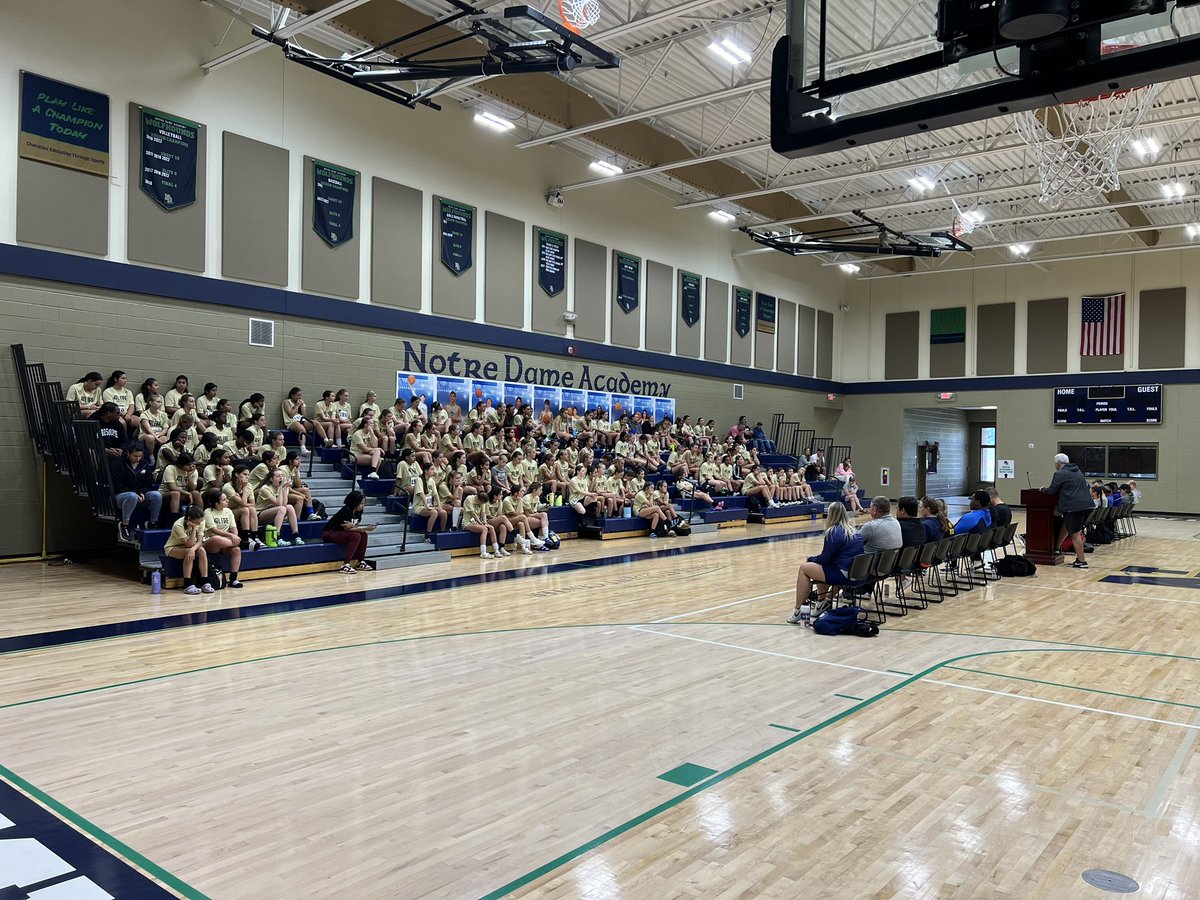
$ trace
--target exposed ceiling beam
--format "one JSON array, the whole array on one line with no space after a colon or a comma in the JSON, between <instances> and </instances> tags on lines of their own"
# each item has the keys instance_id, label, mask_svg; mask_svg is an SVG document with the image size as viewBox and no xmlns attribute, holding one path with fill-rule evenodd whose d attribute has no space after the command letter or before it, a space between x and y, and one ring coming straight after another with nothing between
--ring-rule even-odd
<instances>
[{"instance_id":1,"label":"exposed ceiling beam","mask_svg":"<svg viewBox=\"0 0 1200 900\"><path fill-rule=\"evenodd\" d=\"M722 160L769 148L769 139L763 138L737 147L701 156L691 157L642 169L628 170L619 175L594 179L562 186L561 190L565 191L611 183L632 178L657 174L672 170L709 162Z\"/></svg>"},{"instance_id":2,"label":"exposed ceiling beam","mask_svg":"<svg viewBox=\"0 0 1200 900\"><path fill-rule=\"evenodd\" d=\"M368 0L339 0L321 11L304 17L290 24L278 29L274 33L277 37L288 39L330 21L334 18L370 1ZM266 40L256 40L200 64L200 68L207 73L247 57L270 45Z\"/></svg>"}]
</instances>

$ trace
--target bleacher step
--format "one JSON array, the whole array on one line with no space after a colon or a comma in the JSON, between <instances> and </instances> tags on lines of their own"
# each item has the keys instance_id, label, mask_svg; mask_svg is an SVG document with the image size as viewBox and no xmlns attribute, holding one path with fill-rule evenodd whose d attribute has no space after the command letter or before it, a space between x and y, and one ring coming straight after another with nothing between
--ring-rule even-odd
<instances>
[{"instance_id":1,"label":"bleacher step","mask_svg":"<svg viewBox=\"0 0 1200 900\"><path fill-rule=\"evenodd\" d=\"M386 552L371 556L376 565L376 570L387 570L422 565L427 565L445 563L451 561L451 554L446 551L438 551L428 544L422 544L426 549L415 552L410 544L408 552L390 554Z\"/></svg>"}]
</instances>

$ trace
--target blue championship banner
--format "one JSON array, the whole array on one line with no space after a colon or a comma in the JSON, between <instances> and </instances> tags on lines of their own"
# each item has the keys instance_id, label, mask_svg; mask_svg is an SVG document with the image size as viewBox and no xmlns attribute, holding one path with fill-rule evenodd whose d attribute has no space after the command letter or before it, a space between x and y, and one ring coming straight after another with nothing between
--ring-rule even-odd
<instances>
[{"instance_id":1,"label":"blue championship banner","mask_svg":"<svg viewBox=\"0 0 1200 900\"><path fill-rule=\"evenodd\" d=\"M616 256L616 302L626 314L630 313L639 306L640 298L640 258L630 255L618 252Z\"/></svg>"},{"instance_id":2,"label":"blue championship banner","mask_svg":"<svg viewBox=\"0 0 1200 900\"><path fill-rule=\"evenodd\" d=\"M198 157L200 126L193 122L144 107L141 112L141 189L162 208L169 211L189 206L196 201Z\"/></svg>"},{"instance_id":3,"label":"blue championship banner","mask_svg":"<svg viewBox=\"0 0 1200 900\"><path fill-rule=\"evenodd\" d=\"M752 292L747 289L734 287L734 327L737 334L744 338L749 334L751 327L751 316Z\"/></svg>"},{"instance_id":4,"label":"blue championship banner","mask_svg":"<svg viewBox=\"0 0 1200 900\"><path fill-rule=\"evenodd\" d=\"M313 160L314 184L313 229L331 247L341 246L353 238L354 213L357 179L357 173L319 160Z\"/></svg>"},{"instance_id":5,"label":"blue championship banner","mask_svg":"<svg viewBox=\"0 0 1200 900\"><path fill-rule=\"evenodd\" d=\"M439 199L439 218L441 241L441 261L456 277L471 269L473 262L473 244L474 208L443 199Z\"/></svg>"},{"instance_id":6,"label":"blue championship banner","mask_svg":"<svg viewBox=\"0 0 1200 900\"><path fill-rule=\"evenodd\" d=\"M701 311L701 280L699 275L681 270L679 274L680 282L680 304L682 321L689 327L694 327L699 320Z\"/></svg>"}]
</instances>

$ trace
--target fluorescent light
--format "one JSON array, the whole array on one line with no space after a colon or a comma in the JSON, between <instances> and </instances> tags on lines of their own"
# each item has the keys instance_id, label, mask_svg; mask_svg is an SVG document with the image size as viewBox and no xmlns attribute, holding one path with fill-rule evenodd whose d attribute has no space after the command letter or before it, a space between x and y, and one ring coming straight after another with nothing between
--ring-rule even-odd
<instances>
[{"instance_id":1,"label":"fluorescent light","mask_svg":"<svg viewBox=\"0 0 1200 900\"><path fill-rule=\"evenodd\" d=\"M1200 236L1200 223L1193 223L1187 225L1185 229L1188 238L1194 239Z\"/></svg>"},{"instance_id":2,"label":"fluorescent light","mask_svg":"<svg viewBox=\"0 0 1200 900\"><path fill-rule=\"evenodd\" d=\"M1162 147L1155 138L1149 136L1134 140L1131 145L1133 152L1137 155L1144 158L1156 155Z\"/></svg>"},{"instance_id":3,"label":"fluorescent light","mask_svg":"<svg viewBox=\"0 0 1200 900\"><path fill-rule=\"evenodd\" d=\"M709 216L722 223L732 222L736 220L736 216L724 210L718 209L714 209L709 212Z\"/></svg>"},{"instance_id":4,"label":"fluorescent light","mask_svg":"<svg viewBox=\"0 0 1200 900\"><path fill-rule=\"evenodd\" d=\"M930 179L923 176L917 176L908 180L909 185L916 191L922 194L934 188L936 184Z\"/></svg>"},{"instance_id":5,"label":"fluorescent light","mask_svg":"<svg viewBox=\"0 0 1200 900\"><path fill-rule=\"evenodd\" d=\"M1172 200L1182 198L1187 192L1187 186L1183 181L1176 180L1163 183L1160 187L1162 193L1165 199Z\"/></svg>"},{"instance_id":6,"label":"fluorescent light","mask_svg":"<svg viewBox=\"0 0 1200 900\"><path fill-rule=\"evenodd\" d=\"M857 265L852 263L844 263L839 265L839 268L844 272L848 274L855 274L859 272L861 268Z\"/></svg>"},{"instance_id":7,"label":"fluorescent light","mask_svg":"<svg viewBox=\"0 0 1200 900\"><path fill-rule=\"evenodd\" d=\"M494 114L490 112L484 111L475 114L474 119L475 122L500 132L510 131L516 127L514 122Z\"/></svg>"},{"instance_id":8,"label":"fluorescent light","mask_svg":"<svg viewBox=\"0 0 1200 900\"><path fill-rule=\"evenodd\" d=\"M1013 256L1018 257L1024 257L1028 255L1031 250L1031 245L1024 243L1017 243L1010 245L1009 249Z\"/></svg>"},{"instance_id":9,"label":"fluorescent light","mask_svg":"<svg viewBox=\"0 0 1200 900\"><path fill-rule=\"evenodd\" d=\"M590 167L593 170L609 177L619 175L623 173L623 168L605 160L598 159L591 162Z\"/></svg>"},{"instance_id":10,"label":"fluorescent light","mask_svg":"<svg viewBox=\"0 0 1200 900\"><path fill-rule=\"evenodd\" d=\"M986 219L986 215L982 210L974 209L962 213L962 219L967 222L973 225L981 224Z\"/></svg>"},{"instance_id":11,"label":"fluorescent light","mask_svg":"<svg viewBox=\"0 0 1200 900\"><path fill-rule=\"evenodd\" d=\"M735 66L751 62L752 56L730 38L725 38L720 40L715 40L709 45L709 50L731 65Z\"/></svg>"}]
</instances>

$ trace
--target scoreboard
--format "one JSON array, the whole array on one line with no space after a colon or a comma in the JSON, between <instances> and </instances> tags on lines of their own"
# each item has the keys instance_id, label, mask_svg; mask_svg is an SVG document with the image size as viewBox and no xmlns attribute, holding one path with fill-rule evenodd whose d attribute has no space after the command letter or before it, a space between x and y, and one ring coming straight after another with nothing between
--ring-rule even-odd
<instances>
[{"instance_id":1,"label":"scoreboard","mask_svg":"<svg viewBox=\"0 0 1200 900\"><path fill-rule=\"evenodd\" d=\"M1054 389L1054 425L1122 424L1162 424L1162 384L1143 385L1114 385L1062 388Z\"/></svg>"}]
</instances>

